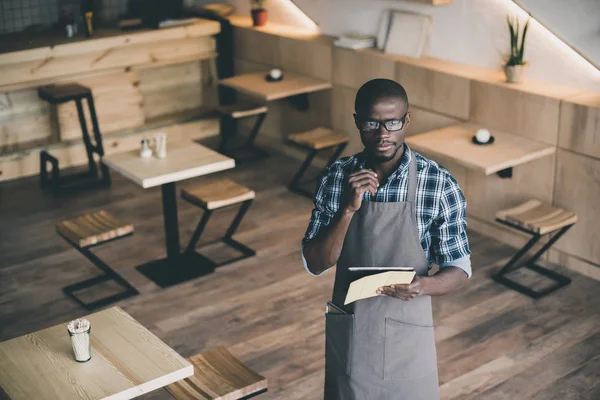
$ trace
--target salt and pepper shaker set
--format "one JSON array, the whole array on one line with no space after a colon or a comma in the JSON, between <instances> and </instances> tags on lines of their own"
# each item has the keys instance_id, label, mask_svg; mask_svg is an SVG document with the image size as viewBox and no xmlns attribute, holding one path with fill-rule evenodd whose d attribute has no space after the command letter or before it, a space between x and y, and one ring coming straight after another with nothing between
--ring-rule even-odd
<instances>
[{"instance_id":1,"label":"salt and pepper shaker set","mask_svg":"<svg viewBox=\"0 0 600 400\"><path fill-rule=\"evenodd\" d=\"M167 152L167 135L163 133L164 134L159 134L155 136L154 140L155 144L155 149L156 157L160 159L166 158ZM145 158L151 157L153 153L152 149L149 146L149 142L147 138L143 138L141 141L140 157Z\"/></svg>"}]
</instances>

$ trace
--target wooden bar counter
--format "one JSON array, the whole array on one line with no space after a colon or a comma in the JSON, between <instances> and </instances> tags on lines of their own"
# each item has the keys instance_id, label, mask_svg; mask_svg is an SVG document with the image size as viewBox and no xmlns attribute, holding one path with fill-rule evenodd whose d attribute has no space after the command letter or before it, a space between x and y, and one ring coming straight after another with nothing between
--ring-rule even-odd
<instances>
[{"instance_id":1,"label":"wooden bar counter","mask_svg":"<svg viewBox=\"0 0 600 400\"><path fill-rule=\"evenodd\" d=\"M37 88L44 85L68 82L76 82L92 89L101 132L108 144L122 151L136 148L147 130L177 124L194 120L202 121L205 125L199 131L196 126L188 132L178 132L178 138L192 139L218 133L218 121L214 118L206 118L205 110L216 104L216 40L214 36L220 32L220 24L214 21L199 19L195 24L164 29L124 31L109 27L96 29L94 37L88 38L81 34L69 40L64 32L53 30L2 35L0 42L0 181L38 174L39 151L48 148L59 154L61 168L79 165L86 160L75 155L77 147L81 147L81 131L75 104L50 105L37 97ZM112 135L121 139L110 144L109 139ZM105 144L105 150L110 153L112 149Z\"/></svg>"}]
</instances>

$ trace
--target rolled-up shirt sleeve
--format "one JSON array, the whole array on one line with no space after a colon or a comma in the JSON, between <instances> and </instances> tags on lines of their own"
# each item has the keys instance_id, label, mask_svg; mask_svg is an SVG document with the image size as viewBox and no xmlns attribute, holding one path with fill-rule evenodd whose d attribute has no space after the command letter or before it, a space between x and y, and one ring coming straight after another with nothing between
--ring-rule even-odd
<instances>
[{"instance_id":1,"label":"rolled-up shirt sleeve","mask_svg":"<svg viewBox=\"0 0 600 400\"><path fill-rule=\"evenodd\" d=\"M432 240L431 249L435 262L439 265L441 269L453 266L463 269L469 278L472 274L469 245L467 235L466 208L467 204L466 200L456 180L448 174L440 201L439 214L432 224L430 231Z\"/></svg>"},{"instance_id":2,"label":"rolled-up shirt sleeve","mask_svg":"<svg viewBox=\"0 0 600 400\"><path fill-rule=\"evenodd\" d=\"M337 204L341 195L339 189L335 189L340 186L335 184L337 179L340 179L336 173L335 164L328 168L321 178L313 200L314 206L310 220L304 237L302 240L302 248L301 253L304 267L308 273L314 276L319 276L312 273L308 268L307 262L304 256L304 247L310 240L314 239L322 228L329 225L337 212L332 206Z\"/></svg>"}]
</instances>

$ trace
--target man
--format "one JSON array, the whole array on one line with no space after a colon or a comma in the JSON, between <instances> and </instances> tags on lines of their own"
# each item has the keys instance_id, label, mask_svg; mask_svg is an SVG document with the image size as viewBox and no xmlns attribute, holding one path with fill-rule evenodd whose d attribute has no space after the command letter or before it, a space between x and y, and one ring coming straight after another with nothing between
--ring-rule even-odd
<instances>
[{"instance_id":1,"label":"man","mask_svg":"<svg viewBox=\"0 0 600 400\"><path fill-rule=\"evenodd\" d=\"M343 309L344 301L350 280L347 267L414 267L416 275L409 285L394 285L378 288L378 296L356 301L345 309L349 313L327 313L326 318L326 366L325 399L362 400L434 400L439 398L436 354L433 333L433 322L430 296L446 294L460 288L471 274L470 253L466 232L466 201L455 179L441 166L410 150L404 141L411 117L407 95L401 84L385 79L375 79L364 84L356 94L354 118L365 148L363 152L337 161L330 166L322 178L314 199L315 206L303 243L303 256L308 273L318 276L337 263L332 303ZM427 276L433 263L441 267L437 273Z\"/></svg>"}]
</instances>

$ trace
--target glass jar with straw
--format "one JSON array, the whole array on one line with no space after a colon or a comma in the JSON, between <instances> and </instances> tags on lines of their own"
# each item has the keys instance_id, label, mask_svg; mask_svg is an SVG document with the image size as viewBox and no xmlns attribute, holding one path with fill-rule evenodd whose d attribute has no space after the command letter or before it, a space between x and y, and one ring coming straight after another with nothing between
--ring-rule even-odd
<instances>
[{"instance_id":1,"label":"glass jar with straw","mask_svg":"<svg viewBox=\"0 0 600 400\"><path fill-rule=\"evenodd\" d=\"M77 319L68 323L68 330L72 345L75 361L80 362L88 362L91 358L91 351L90 338L91 326L89 321L85 319Z\"/></svg>"}]
</instances>

